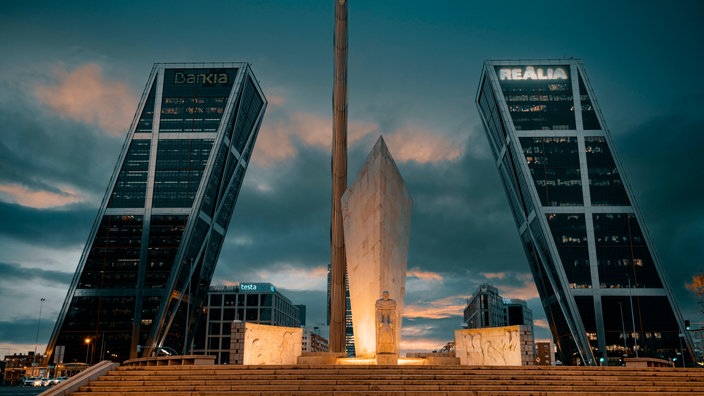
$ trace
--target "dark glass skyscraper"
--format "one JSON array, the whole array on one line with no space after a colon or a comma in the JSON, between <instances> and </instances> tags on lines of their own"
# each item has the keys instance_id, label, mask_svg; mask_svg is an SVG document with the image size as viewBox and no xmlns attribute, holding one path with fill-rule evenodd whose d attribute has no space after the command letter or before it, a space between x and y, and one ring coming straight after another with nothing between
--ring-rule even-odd
<instances>
[{"instance_id":1,"label":"dark glass skyscraper","mask_svg":"<svg viewBox=\"0 0 704 396\"><path fill-rule=\"evenodd\" d=\"M354 335L349 288L349 283L347 275L345 275L345 308L346 306L345 315L345 351L348 357L355 357L356 355L354 340ZM331 304L331 265L328 265L327 282L327 325L330 326Z\"/></svg>"},{"instance_id":2,"label":"dark glass skyscraper","mask_svg":"<svg viewBox=\"0 0 704 396\"><path fill-rule=\"evenodd\" d=\"M266 107L266 99L247 63L200 63L196 64L156 64L152 71L111 180L103 200L47 348L50 359L57 346L64 346L63 362L82 361L95 362L102 359L122 360L138 356L138 349L149 355L155 347L167 347L181 353L189 351L195 324L201 311Z\"/></svg>"},{"instance_id":3,"label":"dark glass skyscraper","mask_svg":"<svg viewBox=\"0 0 704 396\"><path fill-rule=\"evenodd\" d=\"M692 345L661 265L655 256L643 222L614 151L608 131L581 62L575 59L554 60L486 61L476 99L487 135L550 326L562 360L568 364L579 359L587 364L595 364L601 357L641 356L671 358L684 351L691 357Z\"/></svg>"}]
</instances>

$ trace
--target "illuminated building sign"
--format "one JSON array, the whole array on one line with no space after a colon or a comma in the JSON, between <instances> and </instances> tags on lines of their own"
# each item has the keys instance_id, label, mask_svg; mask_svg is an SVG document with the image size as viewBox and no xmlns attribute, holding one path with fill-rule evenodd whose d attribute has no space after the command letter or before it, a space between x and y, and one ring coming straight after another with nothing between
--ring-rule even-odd
<instances>
[{"instance_id":1,"label":"illuminated building sign","mask_svg":"<svg viewBox=\"0 0 704 396\"><path fill-rule=\"evenodd\" d=\"M174 75L174 84L192 84L196 83L205 84L226 84L228 81L228 75L225 73L190 73L176 72Z\"/></svg>"},{"instance_id":2,"label":"illuminated building sign","mask_svg":"<svg viewBox=\"0 0 704 396\"><path fill-rule=\"evenodd\" d=\"M513 68L505 67L499 68L499 80L564 80L568 79L568 75L564 67L542 67L526 66L522 68Z\"/></svg>"},{"instance_id":3,"label":"illuminated building sign","mask_svg":"<svg viewBox=\"0 0 704 396\"><path fill-rule=\"evenodd\" d=\"M275 287L269 283L242 283L239 288L241 292L275 292Z\"/></svg>"}]
</instances>

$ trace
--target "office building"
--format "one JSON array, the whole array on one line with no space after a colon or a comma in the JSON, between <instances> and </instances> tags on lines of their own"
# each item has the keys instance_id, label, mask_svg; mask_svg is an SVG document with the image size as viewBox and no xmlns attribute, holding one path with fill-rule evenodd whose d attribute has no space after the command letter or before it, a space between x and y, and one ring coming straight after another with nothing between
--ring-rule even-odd
<instances>
[{"instance_id":1,"label":"office building","mask_svg":"<svg viewBox=\"0 0 704 396\"><path fill-rule=\"evenodd\" d=\"M299 316L299 320L300 326L306 326L306 317L307 313L306 310L306 306L302 304L298 305L295 306L298 308Z\"/></svg>"},{"instance_id":2,"label":"office building","mask_svg":"<svg viewBox=\"0 0 704 396\"><path fill-rule=\"evenodd\" d=\"M503 298L503 312L504 322L506 326L517 325L533 326L533 319L532 310L527 305L526 301L519 299L513 299Z\"/></svg>"},{"instance_id":3,"label":"office building","mask_svg":"<svg viewBox=\"0 0 704 396\"><path fill-rule=\"evenodd\" d=\"M535 358L536 365L542 365L549 366L553 364L553 352L552 343L548 341L548 342L541 341L535 343L536 347L536 360Z\"/></svg>"},{"instance_id":4,"label":"office building","mask_svg":"<svg viewBox=\"0 0 704 396\"><path fill-rule=\"evenodd\" d=\"M354 340L354 334L353 327L351 306L349 290L349 283L346 275L345 278L345 308L346 306L345 315L345 351L348 357L355 357L356 355ZM330 295L331 287L331 266L328 264L327 286L328 284L327 293L327 325L330 325L330 312L331 293Z\"/></svg>"},{"instance_id":5,"label":"office building","mask_svg":"<svg viewBox=\"0 0 704 396\"><path fill-rule=\"evenodd\" d=\"M328 340L321 336L317 327L309 328L311 327L307 327L303 329L302 346L302 352L329 352Z\"/></svg>"},{"instance_id":6,"label":"office building","mask_svg":"<svg viewBox=\"0 0 704 396\"><path fill-rule=\"evenodd\" d=\"M51 360L55 347L65 347L63 362L86 361L91 364L104 359L120 361L161 350L187 353L208 289L267 104L262 90L247 63L198 63L194 64L156 64L152 70L114 171L78 265L48 345L47 354Z\"/></svg>"},{"instance_id":7,"label":"office building","mask_svg":"<svg viewBox=\"0 0 704 396\"><path fill-rule=\"evenodd\" d=\"M663 270L663 266L655 257L651 242L614 149L610 135L581 61L574 59L547 60L487 61L484 66L476 100L489 142L558 351L558 358L566 364L582 363L595 366L600 358L628 356L674 358L682 348L691 356L692 345Z\"/></svg>"},{"instance_id":8,"label":"office building","mask_svg":"<svg viewBox=\"0 0 704 396\"><path fill-rule=\"evenodd\" d=\"M271 283L240 283L239 285L210 287L203 309L203 313L194 337L192 352L196 354L212 355L216 357L215 364L241 364L241 362L230 361L231 353L231 334L233 322L240 322L243 331L243 323L246 322L276 326L299 327L299 308L280 292ZM241 352L244 341L243 337L238 347Z\"/></svg>"},{"instance_id":9,"label":"office building","mask_svg":"<svg viewBox=\"0 0 704 396\"><path fill-rule=\"evenodd\" d=\"M510 299L501 297L497 288L489 284L481 284L473 295L468 301L463 313L465 327L471 329L480 328L510 326L516 325L525 326L533 333L533 320L532 311L524 300L516 299Z\"/></svg>"},{"instance_id":10,"label":"office building","mask_svg":"<svg viewBox=\"0 0 704 396\"><path fill-rule=\"evenodd\" d=\"M465 324L467 328L480 328L505 326L504 318L503 299L499 294L497 288L488 284L481 284L469 300L463 314Z\"/></svg>"}]
</instances>

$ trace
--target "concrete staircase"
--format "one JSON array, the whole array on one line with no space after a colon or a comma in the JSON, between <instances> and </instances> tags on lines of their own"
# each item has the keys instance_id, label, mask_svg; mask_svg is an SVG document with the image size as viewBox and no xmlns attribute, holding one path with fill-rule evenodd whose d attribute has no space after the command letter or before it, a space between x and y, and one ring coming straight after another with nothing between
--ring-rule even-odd
<instances>
[{"instance_id":1,"label":"concrete staircase","mask_svg":"<svg viewBox=\"0 0 704 396\"><path fill-rule=\"evenodd\" d=\"M71 394L77 396L104 396L175 395L210 396L221 395L386 395L392 396L407 395L583 395L704 395L704 370L672 368L578 367L527 366L523 367L375 366L243 366L204 365L200 366L167 366L135 367L121 366Z\"/></svg>"}]
</instances>

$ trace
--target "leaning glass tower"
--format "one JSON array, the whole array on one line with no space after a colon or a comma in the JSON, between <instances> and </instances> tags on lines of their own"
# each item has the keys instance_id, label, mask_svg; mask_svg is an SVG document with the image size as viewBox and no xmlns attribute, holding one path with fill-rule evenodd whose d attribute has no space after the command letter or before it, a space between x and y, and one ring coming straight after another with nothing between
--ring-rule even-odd
<instances>
[{"instance_id":1,"label":"leaning glass tower","mask_svg":"<svg viewBox=\"0 0 704 396\"><path fill-rule=\"evenodd\" d=\"M247 63L197 63L193 64L156 64L153 68L112 177L77 268L48 345L47 356L55 362L94 362L105 359L120 360L151 354L156 347L187 354L208 289L267 104L264 95Z\"/></svg>"},{"instance_id":2,"label":"leaning glass tower","mask_svg":"<svg viewBox=\"0 0 704 396\"><path fill-rule=\"evenodd\" d=\"M560 357L566 364L596 364L601 358L640 357L673 358L682 353L691 359L693 348L661 265L655 256L650 239L614 151L610 136L581 62L574 59L558 60L486 61L476 99L485 129L518 229Z\"/></svg>"}]
</instances>

